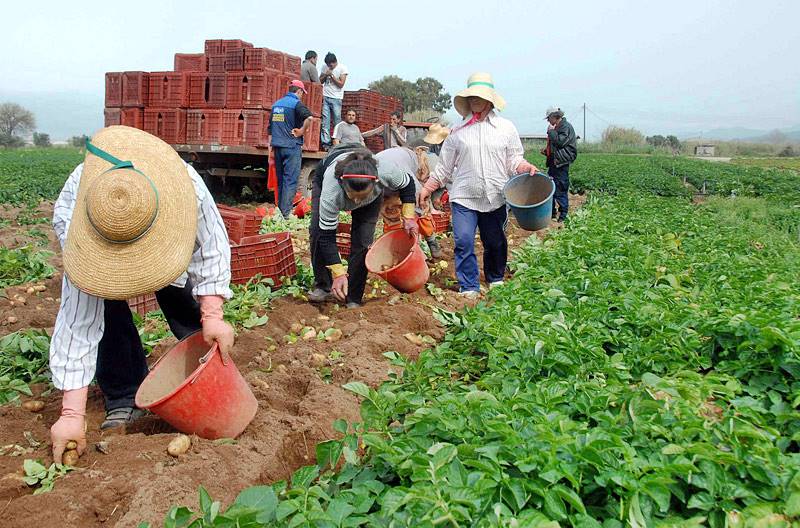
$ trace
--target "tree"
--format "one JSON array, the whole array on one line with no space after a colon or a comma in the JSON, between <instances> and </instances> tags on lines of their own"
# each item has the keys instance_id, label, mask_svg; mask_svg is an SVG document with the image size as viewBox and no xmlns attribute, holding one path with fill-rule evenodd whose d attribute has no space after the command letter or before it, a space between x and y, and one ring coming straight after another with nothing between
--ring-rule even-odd
<instances>
[{"instance_id":1,"label":"tree","mask_svg":"<svg viewBox=\"0 0 800 528\"><path fill-rule=\"evenodd\" d=\"M665 138L667 143L673 150L680 150L681 148L681 143L675 135L669 135Z\"/></svg>"},{"instance_id":2,"label":"tree","mask_svg":"<svg viewBox=\"0 0 800 528\"><path fill-rule=\"evenodd\" d=\"M44 133L40 133L34 132L33 137L33 142L35 146L40 147L49 147L52 145L51 143L49 134Z\"/></svg>"},{"instance_id":3,"label":"tree","mask_svg":"<svg viewBox=\"0 0 800 528\"><path fill-rule=\"evenodd\" d=\"M452 106L451 96L443 90L443 85L437 80L431 77L418 78L415 82L405 80L395 75L389 75L370 83L368 87L384 95L400 98L404 112L431 111L438 114L442 113Z\"/></svg>"},{"instance_id":4,"label":"tree","mask_svg":"<svg viewBox=\"0 0 800 528\"><path fill-rule=\"evenodd\" d=\"M4 103L0 105L0 135L8 138L25 134L34 130L36 126L33 113L25 109L21 106L15 103Z\"/></svg>"},{"instance_id":5,"label":"tree","mask_svg":"<svg viewBox=\"0 0 800 528\"><path fill-rule=\"evenodd\" d=\"M667 139L661 135L656 135L652 136L648 136L645 141L650 145L656 147L663 147L667 143Z\"/></svg>"},{"instance_id":6,"label":"tree","mask_svg":"<svg viewBox=\"0 0 800 528\"><path fill-rule=\"evenodd\" d=\"M634 128L628 128L611 125L602 132L602 142L605 143L615 145L640 145L645 142L645 138L641 132Z\"/></svg>"},{"instance_id":7,"label":"tree","mask_svg":"<svg viewBox=\"0 0 800 528\"><path fill-rule=\"evenodd\" d=\"M90 139L86 135L82 135L80 136L74 136L69 139L69 143L71 146L81 148L85 146L86 139Z\"/></svg>"}]
</instances>

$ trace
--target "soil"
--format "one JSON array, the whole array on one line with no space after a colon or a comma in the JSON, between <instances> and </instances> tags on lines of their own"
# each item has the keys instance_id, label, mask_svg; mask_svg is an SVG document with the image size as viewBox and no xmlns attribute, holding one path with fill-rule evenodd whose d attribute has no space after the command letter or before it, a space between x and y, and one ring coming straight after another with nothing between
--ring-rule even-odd
<instances>
[{"instance_id":1,"label":"soil","mask_svg":"<svg viewBox=\"0 0 800 528\"><path fill-rule=\"evenodd\" d=\"M45 401L44 410L34 413L14 405L0 406L0 454L15 444L31 451L20 456L0 455L0 527L135 527L143 520L160 527L165 514L172 505L196 505L198 486L202 484L214 499L229 504L242 488L287 479L295 469L315 462L315 444L336 437L331 425L336 418L360 422L358 397L340 387L350 381L362 381L373 387L386 380L393 368L383 354L391 350L414 360L428 345L421 339L408 339L406 333L439 341L445 332L431 315L434 305L457 311L468 302L458 297L454 280L452 236L441 241L448 269L432 272L433 294L425 288L413 294L398 294L394 289L371 276L364 307L349 310L332 303L315 305L289 297L274 301L267 325L239 333L232 357L254 392L260 407L251 425L234 441L211 441L195 437L187 454L174 458L165 451L177 432L155 415L147 415L124 430L100 432L99 426L104 417L102 394L92 386L87 411L88 447L75 470L57 481L53 491L35 496L21 480L23 459L34 458L50 464L49 426L59 417L61 393L44 386L34 387L36 398ZM30 285L8 288L0 299L0 336L27 327L45 328L51 333L58 307L61 271L44 283L46 291L30 295L25 293ZM333 327L343 330L338 341L301 340L287 345L291 325L298 322L322 330ZM12 218L12 224L0 230L0 244L25 243L27 226L14 226L15 209L0 210L0 218ZM531 235L511 222L508 235L511 250ZM54 267L61 268L58 244L48 225L44 224ZM173 337L160 342L151 356L153 361L176 343ZM302 233L295 235L295 246L304 260L308 260L307 243ZM570 196L571 207L579 207L584 200L582 196ZM26 296L26 304L9 305L15 295ZM41 208L41 215L51 217L52 205ZM13 314L19 321L9 325L8 316ZM95 446L103 440L105 454ZM480 243L476 243L476 251L481 258ZM319 365L319 353L327 359Z\"/></svg>"}]
</instances>

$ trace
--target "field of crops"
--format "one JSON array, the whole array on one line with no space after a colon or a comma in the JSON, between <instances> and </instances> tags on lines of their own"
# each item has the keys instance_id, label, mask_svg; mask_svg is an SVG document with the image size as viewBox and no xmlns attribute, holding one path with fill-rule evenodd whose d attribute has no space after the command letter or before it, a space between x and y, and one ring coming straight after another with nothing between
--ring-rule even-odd
<instances>
[{"instance_id":1,"label":"field of crops","mask_svg":"<svg viewBox=\"0 0 800 528\"><path fill-rule=\"evenodd\" d=\"M731 160L732 163L743 166L753 166L767 168L787 169L796 171L800 171L800 157L776 157L774 158L735 158Z\"/></svg>"},{"instance_id":2,"label":"field of crops","mask_svg":"<svg viewBox=\"0 0 800 528\"><path fill-rule=\"evenodd\" d=\"M16 205L26 203L35 203L42 199L54 200L58 195L64 182L72 171L83 160L83 155L78 148L5 149L0 149L0 204L9 204Z\"/></svg>"}]
</instances>

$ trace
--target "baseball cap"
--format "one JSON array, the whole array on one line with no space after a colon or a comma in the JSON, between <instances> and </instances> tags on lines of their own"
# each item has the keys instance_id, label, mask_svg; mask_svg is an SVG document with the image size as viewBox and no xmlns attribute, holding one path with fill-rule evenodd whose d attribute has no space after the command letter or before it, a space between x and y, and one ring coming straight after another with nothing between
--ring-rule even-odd
<instances>
[{"instance_id":1,"label":"baseball cap","mask_svg":"<svg viewBox=\"0 0 800 528\"><path fill-rule=\"evenodd\" d=\"M292 80L290 84L290 86L298 87L302 90L304 94L308 93L306 89L305 88L304 83L300 80Z\"/></svg>"}]
</instances>

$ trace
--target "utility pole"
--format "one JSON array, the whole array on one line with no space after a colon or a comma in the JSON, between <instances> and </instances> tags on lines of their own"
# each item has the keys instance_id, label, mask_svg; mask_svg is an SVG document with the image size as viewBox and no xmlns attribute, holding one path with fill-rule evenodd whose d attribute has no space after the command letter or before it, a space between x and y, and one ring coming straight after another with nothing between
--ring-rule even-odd
<instances>
[{"instance_id":1,"label":"utility pole","mask_svg":"<svg viewBox=\"0 0 800 528\"><path fill-rule=\"evenodd\" d=\"M586 143L586 103L584 103L583 106L583 135L584 143Z\"/></svg>"}]
</instances>

